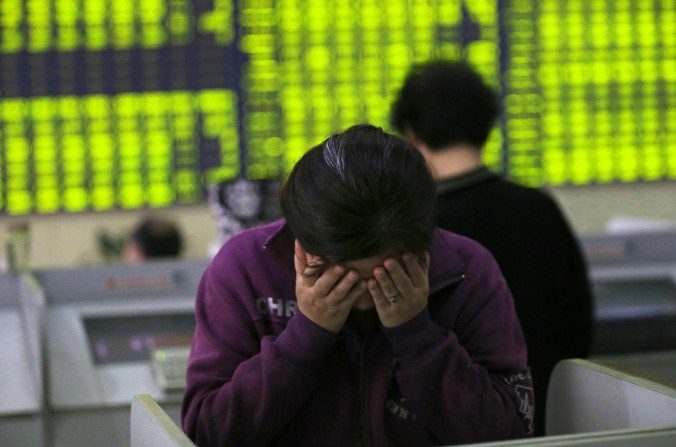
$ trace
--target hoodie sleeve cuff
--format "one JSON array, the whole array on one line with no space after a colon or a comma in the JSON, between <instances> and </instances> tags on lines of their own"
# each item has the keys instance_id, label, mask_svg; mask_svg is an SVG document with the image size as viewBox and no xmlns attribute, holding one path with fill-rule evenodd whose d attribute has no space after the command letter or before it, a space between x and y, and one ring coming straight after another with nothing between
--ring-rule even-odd
<instances>
[{"instance_id":1,"label":"hoodie sleeve cuff","mask_svg":"<svg viewBox=\"0 0 676 447\"><path fill-rule=\"evenodd\" d=\"M285 329L277 337L274 343L282 355L300 368L309 369L317 368L322 360L327 357L333 345L337 339L337 334L331 332L326 330L314 323L306 317L298 310L295 315L289 320Z\"/></svg>"},{"instance_id":2,"label":"hoodie sleeve cuff","mask_svg":"<svg viewBox=\"0 0 676 447\"><path fill-rule=\"evenodd\" d=\"M411 320L399 326L388 328L383 327L382 329L389 341L395 355L400 361L405 362L415 361L424 352L429 349L442 343L445 338L441 328L430 319L428 309L426 308Z\"/></svg>"}]
</instances>

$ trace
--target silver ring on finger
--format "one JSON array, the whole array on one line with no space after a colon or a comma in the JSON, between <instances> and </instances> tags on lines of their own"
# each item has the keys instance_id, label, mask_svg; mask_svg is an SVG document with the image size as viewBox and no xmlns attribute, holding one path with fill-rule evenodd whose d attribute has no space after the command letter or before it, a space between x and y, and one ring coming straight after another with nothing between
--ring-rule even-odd
<instances>
[{"instance_id":1,"label":"silver ring on finger","mask_svg":"<svg viewBox=\"0 0 676 447\"><path fill-rule=\"evenodd\" d=\"M401 300L401 295L398 293L390 297L387 297L387 300L392 304L394 304Z\"/></svg>"}]
</instances>

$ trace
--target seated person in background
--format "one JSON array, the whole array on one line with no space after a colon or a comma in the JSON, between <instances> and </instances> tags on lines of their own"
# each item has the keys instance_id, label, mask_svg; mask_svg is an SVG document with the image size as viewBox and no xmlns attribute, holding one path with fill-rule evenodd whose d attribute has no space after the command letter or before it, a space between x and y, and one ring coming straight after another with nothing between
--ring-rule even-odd
<instances>
[{"instance_id":1,"label":"seated person in background","mask_svg":"<svg viewBox=\"0 0 676 447\"><path fill-rule=\"evenodd\" d=\"M369 125L359 125L331 137L304 154L283 184L280 194L284 220L244 231L228 241L205 270L196 298L196 329L189 359L182 413L183 430L200 446L288 445L329 446L441 445L524 437L532 431L532 385L526 363L527 352L508 288L490 252L469 239L436 228L434 222L434 182L420 153L401 139Z\"/></svg>"},{"instance_id":2,"label":"seated person in background","mask_svg":"<svg viewBox=\"0 0 676 447\"><path fill-rule=\"evenodd\" d=\"M593 318L592 299L585 264L576 240L555 201L544 191L517 185L489 171L481 162L481 151L499 114L498 97L469 66L462 62L433 62L413 67L401 89L392 110L392 125L421 151L430 165L437 182L437 207L439 227L467 236L481 243L494 255L514 297L517 313L525 335L535 388L536 434L544 434L545 404L548 380L554 366L561 359L587 356L590 350Z\"/></svg>"},{"instance_id":3,"label":"seated person in background","mask_svg":"<svg viewBox=\"0 0 676 447\"><path fill-rule=\"evenodd\" d=\"M140 222L132 232L123 249L123 261L130 263L136 263L151 259L180 257L183 247L183 239L179 228L171 221L157 217L149 217Z\"/></svg>"}]
</instances>

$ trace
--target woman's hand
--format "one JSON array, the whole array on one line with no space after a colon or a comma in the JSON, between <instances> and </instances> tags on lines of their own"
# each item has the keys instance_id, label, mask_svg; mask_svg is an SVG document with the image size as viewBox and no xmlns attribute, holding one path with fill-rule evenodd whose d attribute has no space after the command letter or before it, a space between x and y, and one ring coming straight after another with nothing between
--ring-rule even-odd
<instances>
[{"instance_id":1,"label":"woman's hand","mask_svg":"<svg viewBox=\"0 0 676 447\"><path fill-rule=\"evenodd\" d=\"M399 326L411 320L427 306L429 291L428 273L429 269L429 253L425 253L424 261L411 253L404 253L401 258L401 263L393 258L389 258L384 261L383 266L379 266L374 269L374 278L368 281L368 289L374 300L377 312L382 325L387 328Z\"/></svg>"},{"instance_id":2,"label":"woman's hand","mask_svg":"<svg viewBox=\"0 0 676 447\"><path fill-rule=\"evenodd\" d=\"M351 309L358 297L366 291L365 281L360 280L358 272L352 270L348 271L344 266L337 264L326 266L326 264L320 265L316 256L308 254L296 239L294 249L294 262L296 274L296 294L298 308L300 312L314 323L327 330L335 333L339 332L346 320Z\"/></svg>"}]
</instances>

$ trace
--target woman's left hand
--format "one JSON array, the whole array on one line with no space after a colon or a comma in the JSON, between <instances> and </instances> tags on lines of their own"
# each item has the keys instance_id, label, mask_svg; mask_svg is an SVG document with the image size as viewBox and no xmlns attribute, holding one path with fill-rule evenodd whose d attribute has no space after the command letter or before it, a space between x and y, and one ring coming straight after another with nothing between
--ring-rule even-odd
<instances>
[{"instance_id":1,"label":"woman's left hand","mask_svg":"<svg viewBox=\"0 0 676 447\"><path fill-rule=\"evenodd\" d=\"M387 257L382 266L376 267L373 272L375 278L368 281L368 289L374 300L381 324L388 328L395 327L410 321L426 307L428 302L429 288L428 274L429 268L429 253L425 253L424 261L412 253L404 253L401 258L401 263L396 259Z\"/></svg>"}]
</instances>

